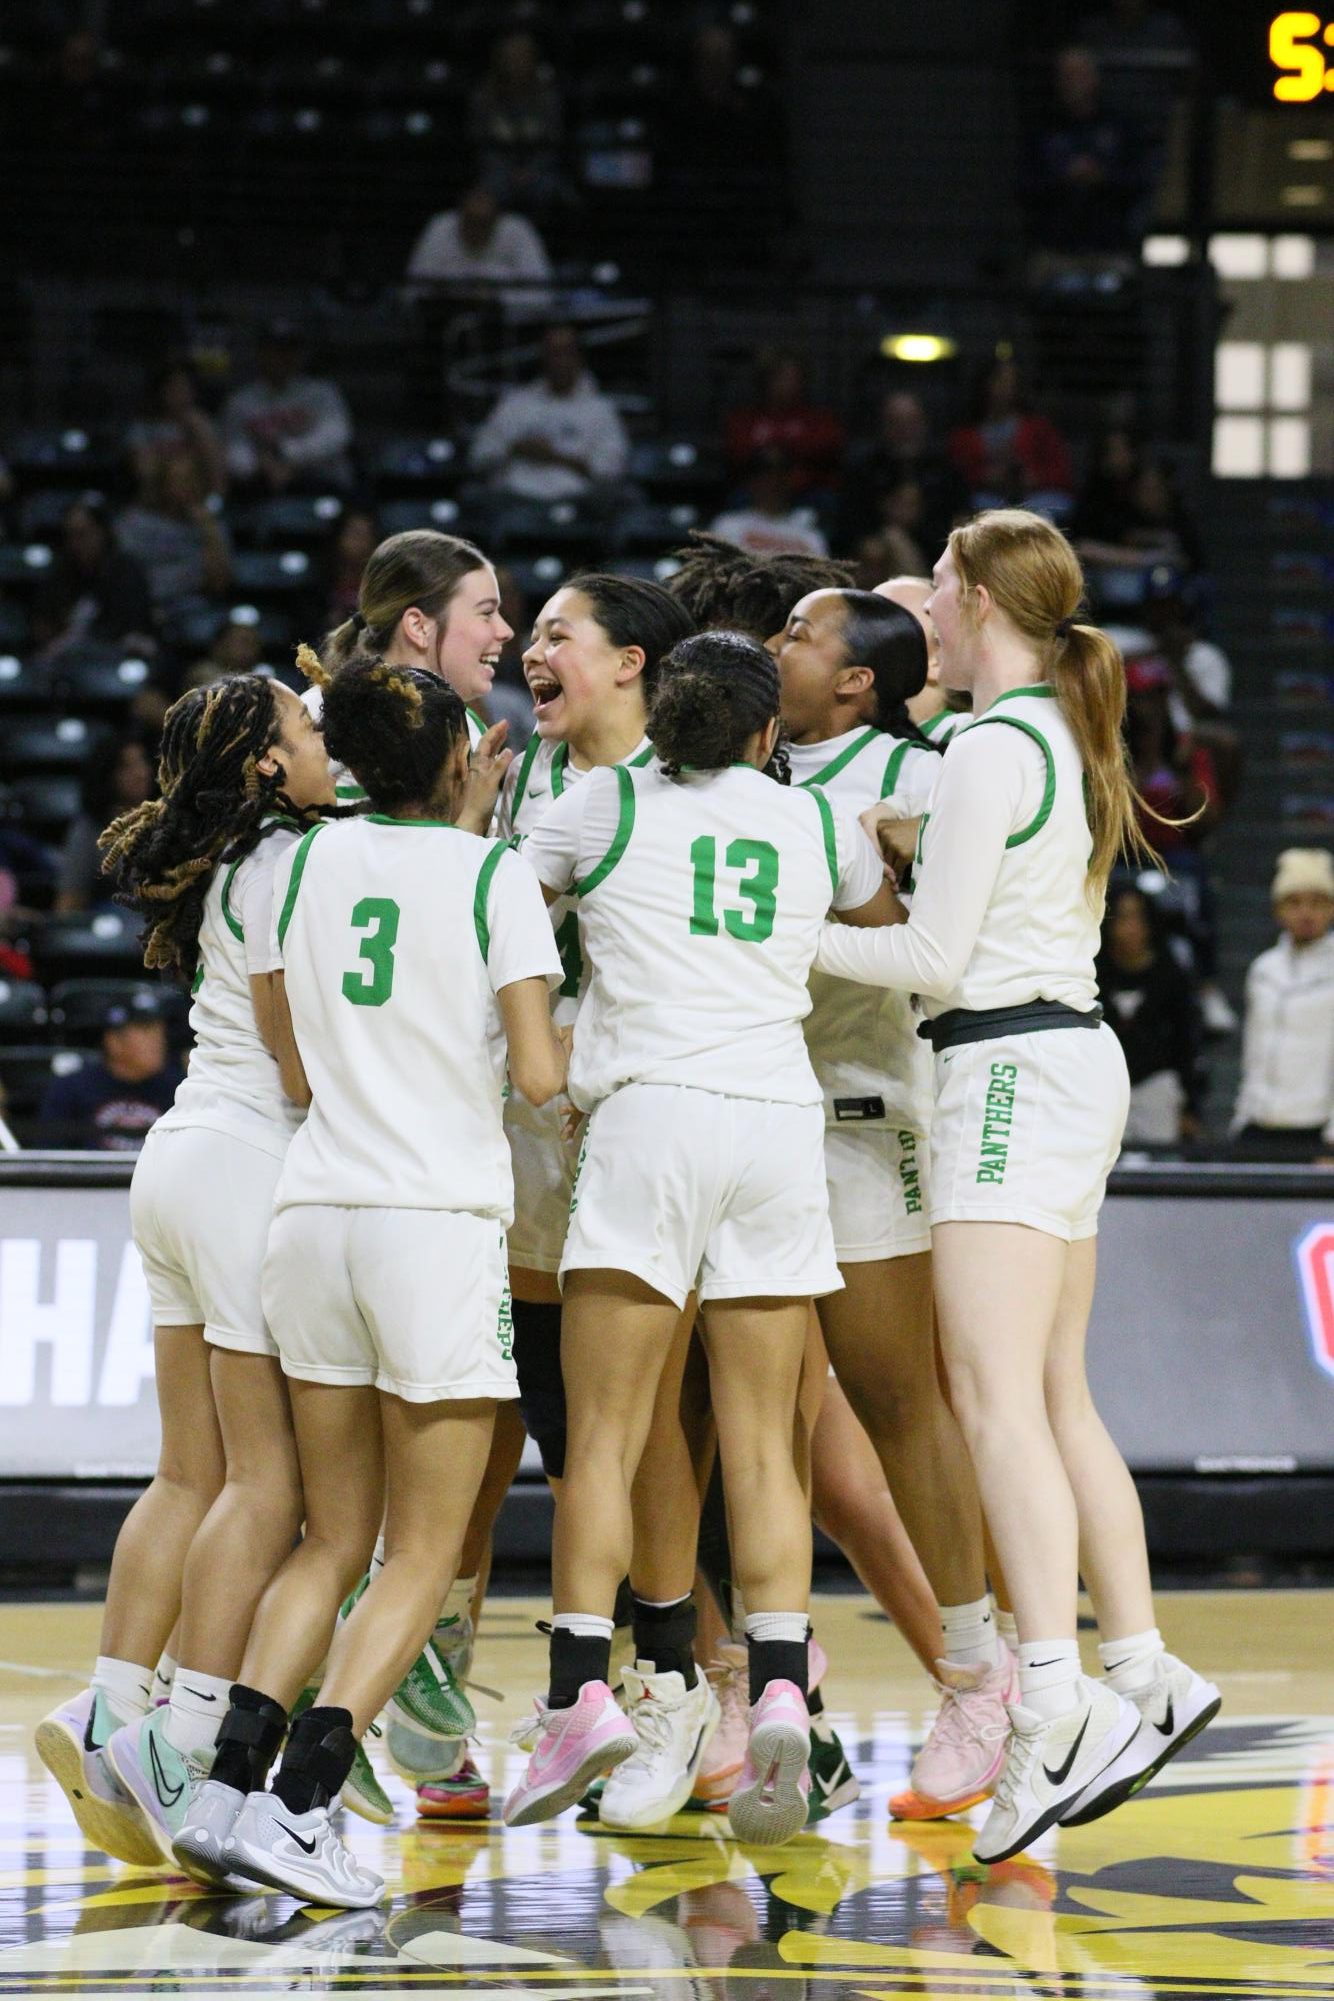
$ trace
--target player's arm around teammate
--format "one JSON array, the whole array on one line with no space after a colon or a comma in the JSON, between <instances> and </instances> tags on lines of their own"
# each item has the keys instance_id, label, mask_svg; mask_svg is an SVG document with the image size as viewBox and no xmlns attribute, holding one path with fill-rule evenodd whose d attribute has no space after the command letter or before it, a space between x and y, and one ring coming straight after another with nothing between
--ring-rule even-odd
<instances>
[{"instance_id":1,"label":"player's arm around teammate","mask_svg":"<svg viewBox=\"0 0 1334 2001\"><path fill-rule=\"evenodd\" d=\"M592 978L576 1029L571 1095L590 1113L561 1268L564 1291L562 1346L570 1438L554 1543L555 1610L549 1691L530 1768L505 1805L511 1823L547 1818L578 1797L592 1772L637 1750L607 1686L613 1600L632 1553L631 1488L648 1432L656 1388L688 1293L699 1295L749 1629L753 1766L731 1801L733 1830L752 1841L784 1840L805 1818L807 1621L810 1575L810 1515L793 1463L793 1427L810 1297L837 1287L820 1148L823 1117L799 1027L818 923L831 907L875 923L891 914L875 851L820 795L792 795L763 775L778 738L778 673L763 648L736 634L707 634L673 649L651 708L649 729L663 766L598 774L536 827L527 848L548 893L577 896ZM654 1803L659 1820L685 1799L716 1712L705 1685L670 1691L680 1736L674 1781ZM634 1808L611 1777L602 1801L603 1818L627 1825Z\"/></svg>"},{"instance_id":2,"label":"player's arm around teammate","mask_svg":"<svg viewBox=\"0 0 1334 2001\"><path fill-rule=\"evenodd\" d=\"M538 883L520 858L451 824L466 781L468 742L463 706L439 678L374 662L352 662L327 687L323 722L330 756L347 766L368 796L370 813L317 829L293 851L275 885L276 941L284 970L277 1011L288 1010L312 1105L279 1184L263 1277L265 1308L289 1382L306 1503L306 1533L261 1600L210 1780L216 1837L224 1803L232 1813L220 1851L227 1869L331 1904L374 1903L384 1887L344 1849L328 1820L361 1734L382 1707L429 1635L458 1566L462 1541L487 1461L497 1401L516 1394L504 1254L512 1186L500 1112L505 1059L537 1102L561 1088L566 1063L547 1006L560 966ZM364 1571L383 1518L385 1562L334 1635L337 1607ZM291 1718L291 1704L328 1648L318 1704ZM179 1846L198 1863L206 1842L187 1825ZM284 1731L287 1744L270 1792L262 1782Z\"/></svg>"},{"instance_id":3,"label":"player's arm around teammate","mask_svg":"<svg viewBox=\"0 0 1334 2001\"><path fill-rule=\"evenodd\" d=\"M1084 579L1066 540L1039 517L1013 509L984 515L954 534L937 568L930 610L940 633L944 681L973 693L974 719L956 732L923 828L914 905L907 925L864 939L829 930L818 959L824 970L923 995L935 1053L932 1224L936 1303L951 1392L1019 1621L1021 1701L993 1809L975 1847L982 1860L1003 1859L1054 1822L1091 1819L1136 1791L1218 1708L1218 1691L1164 1651L1154 1620L1142 1519L1132 1479L1091 1402L1083 1352L1094 1284L1097 1218L1124 1123L1129 1087L1119 1046L1097 1010L1094 964L1107 873L1124 846L1136 844L1134 804L1120 731L1125 699L1124 666L1108 638L1077 619ZM1082 1678L1074 1615L1081 1563L1100 1625L1105 1683Z\"/></svg>"},{"instance_id":4,"label":"player's arm around teammate","mask_svg":"<svg viewBox=\"0 0 1334 2001\"><path fill-rule=\"evenodd\" d=\"M277 1178L299 1116L284 1099L270 1044L269 918L275 866L333 794L319 734L297 698L279 683L245 675L183 697L165 719L159 797L113 823L104 837L108 873L146 920L145 962L194 980L192 1064L173 1105L147 1137L131 1186L131 1221L152 1299L162 1440L157 1474L121 1529L113 1560L97 1671L90 1691L45 1720L38 1738L91 1840L132 1862L171 1860L171 1840L206 1766L257 1600L300 1528L301 1494L285 1386L261 1307L259 1278ZM149 1708L153 1672L179 1614L179 1666L168 1707Z\"/></svg>"}]
</instances>

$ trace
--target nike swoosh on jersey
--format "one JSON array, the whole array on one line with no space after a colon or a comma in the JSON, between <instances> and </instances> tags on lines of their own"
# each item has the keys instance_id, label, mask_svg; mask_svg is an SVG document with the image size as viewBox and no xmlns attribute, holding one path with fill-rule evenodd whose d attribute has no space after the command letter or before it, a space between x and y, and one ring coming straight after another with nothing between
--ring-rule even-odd
<instances>
[{"instance_id":1,"label":"nike swoosh on jersey","mask_svg":"<svg viewBox=\"0 0 1334 2001\"><path fill-rule=\"evenodd\" d=\"M165 1807L172 1806L178 1801L184 1790L184 1782L178 1782L173 1789L166 1784L166 1776L162 1769L155 1739L150 1732L149 1742L150 1758L150 1766L156 1792L160 1802Z\"/></svg>"},{"instance_id":2,"label":"nike swoosh on jersey","mask_svg":"<svg viewBox=\"0 0 1334 2001\"><path fill-rule=\"evenodd\" d=\"M284 1823L278 1822L277 1826L293 1840L299 1848L309 1855L313 1855L317 1845L314 1839L308 1841Z\"/></svg>"},{"instance_id":3,"label":"nike swoosh on jersey","mask_svg":"<svg viewBox=\"0 0 1334 2001\"><path fill-rule=\"evenodd\" d=\"M1051 1783L1058 1786L1064 1783L1071 1771L1086 1732L1091 1715L1090 1710L1085 1716L1079 1732L1072 1744L1066 1757L1060 1766L1055 1771L1044 1763L1043 1768L1044 1774Z\"/></svg>"}]
</instances>

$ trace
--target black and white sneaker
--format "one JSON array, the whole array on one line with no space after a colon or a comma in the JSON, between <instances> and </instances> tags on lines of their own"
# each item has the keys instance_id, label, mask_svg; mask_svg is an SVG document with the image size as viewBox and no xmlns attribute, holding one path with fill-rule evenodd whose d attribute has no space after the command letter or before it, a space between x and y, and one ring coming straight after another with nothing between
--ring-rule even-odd
<instances>
[{"instance_id":1,"label":"black and white sneaker","mask_svg":"<svg viewBox=\"0 0 1334 2001\"><path fill-rule=\"evenodd\" d=\"M1010 1705L1011 1733L991 1810L973 1845L973 1854L980 1863L998 1863L1017 1853L1071 1810L1078 1799L1127 1747L1140 1728L1140 1711L1106 1684L1079 1677L1077 1708L1050 1721L1020 1705Z\"/></svg>"},{"instance_id":2,"label":"black and white sneaker","mask_svg":"<svg viewBox=\"0 0 1334 2001\"><path fill-rule=\"evenodd\" d=\"M1221 1706L1221 1692L1187 1665L1165 1652L1161 1657L1154 1683L1131 1699L1141 1718L1138 1730L1124 1751L1087 1788L1060 1818L1063 1826L1079 1826L1100 1817L1135 1795L1214 1718Z\"/></svg>"},{"instance_id":3,"label":"black and white sneaker","mask_svg":"<svg viewBox=\"0 0 1334 2001\"><path fill-rule=\"evenodd\" d=\"M321 1806L300 1814L291 1813L276 1795L264 1790L249 1794L224 1844L224 1865L235 1875L285 1891L305 1902L336 1908L363 1909L378 1904L385 1892L382 1878L356 1861L333 1827L328 1809Z\"/></svg>"}]
</instances>

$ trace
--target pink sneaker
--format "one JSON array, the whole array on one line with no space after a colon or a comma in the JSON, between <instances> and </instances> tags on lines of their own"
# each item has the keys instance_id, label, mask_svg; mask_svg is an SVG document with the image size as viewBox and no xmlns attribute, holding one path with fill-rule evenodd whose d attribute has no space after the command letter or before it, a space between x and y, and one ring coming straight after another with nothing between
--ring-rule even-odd
<instances>
[{"instance_id":1,"label":"pink sneaker","mask_svg":"<svg viewBox=\"0 0 1334 2001\"><path fill-rule=\"evenodd\" d=\"M594 1778L628 1758L638 1746L636 1733L604 1681L585 1682L574 1706L553 1710L536 1701L538 1737L524 1774L505 1800L502 1817L506 1825L524 1825L553 1818L581 1798ZM521 1727L526 1738L535 1726L527 1721ZM515 1741L523 1741L516 1730Z\"/></svg>"},{"instance_id":2,"label":"pink sneaker","mask_svg":"<svg viewBox=\"0 0 1334 2001\"><path fill-rule=\"evenodd\" d=\"M719 1648L719 1659L708 1671L721 1710L720 1721L707 1747L693 1789L693 1798L718 1813L724 1812L743 1770L750 1727L750 1710L748 1694L748 1654L746 1646L726 1643Z\"/></svg>"},{"instance_id":3,"label":"pink sneaker","mask_svg":"<svg viewBox=\"0 0 1334 2001\"><path fill-rule=\"evenodd\" d=\"M890 1799L890 1812L893 1819L930 1820L961 1812L991 1796L1004 1765L1010 1722L1006 1704L1019 1701L1017 1661L1007 1647L1002 1662L994 1667L960 1665L941 1659L937 1664L942 1702L930 1731L913 1765L909 1789Z\"/></svg>"},{"instance_id":4,"label":"pink sneaker","mask_svg":"<svg viewBox=\"0 0 1334 2001\"><path fill-rule=\"evenodd\" d=\"M735 1838L750 1845L781 1845L806 1824L810 1784L808 1766L810 1740L808 1711L804 1694L788 1680L769 1682L752 1711L747 1757L727 1812Z\"/></svg>"}]
</instances>

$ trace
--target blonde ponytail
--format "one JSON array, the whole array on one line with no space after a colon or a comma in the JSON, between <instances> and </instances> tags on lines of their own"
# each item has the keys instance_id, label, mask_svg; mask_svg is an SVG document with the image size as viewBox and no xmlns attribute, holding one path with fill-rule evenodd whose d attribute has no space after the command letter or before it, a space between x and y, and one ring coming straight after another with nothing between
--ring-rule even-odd
<instances>
[{"instance_id":1,"label":"blonde ponytail","mask_svg":"<svg viewBox=\"0 0 1334 2001\"><path fill-rule=\"evenodd\" d=\"M984 585L993 603L1036 651L1077 746L1083 766L1086 811L1093 844L1087 877L1090 899L1100 899L1116 861L1124 854L1161 861L1143 833L1136 810L1141 802L1133 784L1123 731L1126 703L1125 670L1120 652L1104 632L1079 618L1085 583L1078 559L1064 536L1041 516L1020 508L986 511L950 534L949 543L965 594Z\"/></svg>"}]
</instances>

